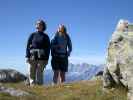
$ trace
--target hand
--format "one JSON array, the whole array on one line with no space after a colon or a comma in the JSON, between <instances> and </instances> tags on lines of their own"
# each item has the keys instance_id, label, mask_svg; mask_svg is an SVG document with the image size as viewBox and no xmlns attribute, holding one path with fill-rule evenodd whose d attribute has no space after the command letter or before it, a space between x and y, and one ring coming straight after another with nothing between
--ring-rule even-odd
<instances>
[{"instance_id":1,"label":"hand","mask_svg":"<svg viewBox=\"0 0 133 100\"><path fill-rule=\"evenodd\" d=\"M67 56L69 57L70 56L70 52L67 52Z\"/></svg>"}]
</instances>

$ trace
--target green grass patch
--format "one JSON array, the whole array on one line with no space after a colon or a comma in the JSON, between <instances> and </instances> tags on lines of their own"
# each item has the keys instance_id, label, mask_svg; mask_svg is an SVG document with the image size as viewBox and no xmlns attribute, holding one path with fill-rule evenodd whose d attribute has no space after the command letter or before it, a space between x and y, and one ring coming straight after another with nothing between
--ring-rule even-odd
<instances>
[{"instance_id":1,"label":"green grass patch","mask_svg":"<svg viewBox=\"0 0 133 100\"><path fill-rule=\"evenodd\" d=\"M33 95L30 96L20 97L13 97L7 94L4 94L0 93L0 100L127 100L127 96L126 95L127 93L125 89L121 88L118 89L114 89L114 91L104 92L102 87L102 81L80 81L82 82L78 82L66 84L51 86L36 86L32 87L26 86L22 83L18 83L14 84L13 83L3 84L7 87L12 87L18 89L20 89L28 92Z\"/></svg>"}]
</instances>

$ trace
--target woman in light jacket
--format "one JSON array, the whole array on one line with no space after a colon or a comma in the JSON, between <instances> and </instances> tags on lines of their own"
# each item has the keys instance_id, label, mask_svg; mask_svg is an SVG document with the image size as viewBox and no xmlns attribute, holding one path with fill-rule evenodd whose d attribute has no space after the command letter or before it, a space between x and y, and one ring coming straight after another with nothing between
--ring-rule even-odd
<instances>
[{"instance_id":1,"label":"woman in light jacket","mask_svg":"<svg viewBox=\"0 0 133 100\"><path fill-rule=\"evenodd\" d=\"M65 74L68 70L68 57L70 56L72 49L72 45L71 40L67 32L67 30L65 26L63 25L59 25L58 31L56 33L54 37L51 41L51 52L52 58L51 63L54 74L53 78L53 82L56 84L60 82L61 83L65 82Z\"/></svg>"}]
</instances>

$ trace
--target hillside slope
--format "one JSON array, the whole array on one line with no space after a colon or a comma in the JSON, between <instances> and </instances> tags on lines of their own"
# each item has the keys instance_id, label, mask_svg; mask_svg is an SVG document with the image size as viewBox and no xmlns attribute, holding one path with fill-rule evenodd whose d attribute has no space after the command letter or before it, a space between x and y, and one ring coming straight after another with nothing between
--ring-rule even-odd
<instances>
[{"instance_id":1,"label":"hillside slope","mask_svg":"<svg viewBox=\"0 0 133 100\"><path fill-rule=\"evenodd\" d=\"M8 87L12 87L16 89L20 89L30 93L31 95L32 96L18 97L14 97L7 94L0 93L0 100L126 100L126 91L121 88L122 89L119 89L114 92L109 92L107 93L103 92L102 85L102 81L82 81L74 83L60 85L50 86L38 86L30 87L26 86L22 83L18 83L16 84L12 83L4 84L4 86Z\"/></svg>"}]
</instances>

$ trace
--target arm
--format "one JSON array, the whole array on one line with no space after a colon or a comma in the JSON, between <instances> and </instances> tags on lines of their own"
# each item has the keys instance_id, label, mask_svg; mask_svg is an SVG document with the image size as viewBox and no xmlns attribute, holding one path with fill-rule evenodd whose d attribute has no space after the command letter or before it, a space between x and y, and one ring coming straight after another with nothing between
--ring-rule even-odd
<instances>
[{"instance_id":1,"label":"arm","mask_svg":"<svg viewBox=\"0 0 133 100\"><path fill-rule=\"evenodd\" d=\"M51 43L51 55L53 56L54 51L53 50L54 40L52 38Z\"/></svg>"},{"instance_id":2,"label":"arm","mask_svg":"<svg viewBox=\"0 0 133 100\"><path fill-rule=\"evenodd\" d=\"M72 43L70 38L68 34L67 35L67 40L68 52L67 51L68 55L69 57L70 55L70 54L72 51Z\"/></svg>"},{"instance_id":3,"label":"arm","mask_svg":"<svg viewBox=\"0 0 133 100\"><path fill-rule=\"evenodd\" d=\"M54 52L57 47L56 42L55 36L51 41L51 55L54 56L54 53L56 52Z\"/></svg>"},{"instance_id":4,"label":"arm","mask_svg":"<svg viewBox=\"0 0 133 100\"><path fill-rule=\"evenodd\" d=\"M31 44L33 36L33 32L29 37L27 42L26 53L26 58L30 58L30 52Z\"/></svg>"},{"instance_id":5,"label":"arm","mask_svg":"<svg viewBox=\"0 0 133 100\"><path fill-rule=\"evenodd\" d=\"M46 45L44 49L46 50L46 60L50 59L49 58L50 50L51 45L50 47L50 40L48 36L47 35L46 41L43 42L46 44Z\"/></svg>"}]
</instances>

